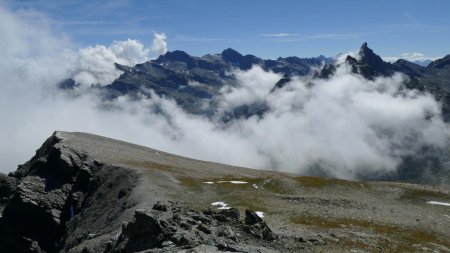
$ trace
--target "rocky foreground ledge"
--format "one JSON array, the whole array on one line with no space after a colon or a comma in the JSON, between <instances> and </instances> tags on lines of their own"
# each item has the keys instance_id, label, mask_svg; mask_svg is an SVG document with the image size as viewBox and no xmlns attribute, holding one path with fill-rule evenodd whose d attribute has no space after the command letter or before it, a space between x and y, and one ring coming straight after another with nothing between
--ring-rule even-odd
<instances>
[{"instance_id":1,"label":"rocky foreground ledge","mask_svg":"<svg viewBox=\"0 0 450 253\"><path fill-rule=\"evenodd\" d=\"M0 175L0 252L256 252L450 252L450 194L447 190L426 186L394 183L360 182L296 176L291 174L267 171L261 171L194 160L123 142L85 133L55 132L38 150L32 159L8 175Z\"/></svg>"}]
</instances>

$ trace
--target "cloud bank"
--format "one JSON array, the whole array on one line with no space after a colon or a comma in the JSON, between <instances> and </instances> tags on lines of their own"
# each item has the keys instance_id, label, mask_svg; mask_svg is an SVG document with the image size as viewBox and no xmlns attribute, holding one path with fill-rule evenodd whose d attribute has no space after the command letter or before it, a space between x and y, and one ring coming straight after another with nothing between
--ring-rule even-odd
<instances>
[{"instance_id":1,"label":"cloud bank","mask_svg":"<svg viewBox=\"0 0 450 253\"><path fill-rule=\"evenodd\" d=\"M424 146L445 147L449 142L449 128L441 119L440 106L430 94L424 94L414 90L405 89L402 85L405 77L399 74L386 78L381 77L371 81L352 74L348 66L343 65L330 79L324 80L305 78L296 78L281 89L271 93L266 89L264 94L262 88L249 85L247 78L256 75L260 83L273 81L275 74L263 72L258 66L251 69L245 76L237 75L242 86L254 92L245 91L238 94L263 92L256 97L260 103L268 103L270 110L262 117L253 117L247 120L240 120L227 127L230 133L239 133L241 138L247 140L261 156L260 161L265 160L260 166L268 168L273 167L304 174L315 173L311 170L320 167L325 174L345 178L353 178L366 169L384 172L395 170L402 157L415 154ZM222 97L223 104L236 105L235 89L229 93L225 92ZM247 99L251 104L257 101Z\"/></svg>"},{"instance_id":2,"label":"cloud bank","mask_svg":"<svg viewBox=\"0 0 450 253\"><path fill-rule=\"evenodd\" d=\"M0 25L0 42L7 50L0 64L0 74L2 81L0 88L0 116L2 120L0 135L0 170L4 172L11 171L31 157L34 151L54 130L90 132L143 145L173 153L200 159L263 169L276 169L303 174L325 174L343 178L354 178L363 171L389 172L395 170L402 157L419 152L422 146L441 148L449 145L449 127L441 119L440 105L428 94L403 88L404 77L400 75L368 81L352 73L345 64L337 70L336 74L326 80L318 80L311 77L295 78L282 88L271 92L273 85L282 77L277 74L266 72L256 65L248 71L236 71L232 73L237 79L237 85L224 87L215 99L221 107L213 119L185 113L174 101L153 94L149 97L141 95L140 100L123 96L111 101L101 101L93 89L82 89L74 96L58 89L57 83L67 77L74 77L77 82L86 86L93 84L105 85L120 74L113 67L115 62L129 66L147 60L150 51L163 53L166 49L165 35L157 34L150 50L136 40L118 41L109 46L100 45L74 50L70 43L53 34L48 26L41 26L0 7L0 14L5 22ZM264 115L224 122L217 120L222 114L240 106L255 104L267 104L268 110Z\"/></svg>"}]
</instances>

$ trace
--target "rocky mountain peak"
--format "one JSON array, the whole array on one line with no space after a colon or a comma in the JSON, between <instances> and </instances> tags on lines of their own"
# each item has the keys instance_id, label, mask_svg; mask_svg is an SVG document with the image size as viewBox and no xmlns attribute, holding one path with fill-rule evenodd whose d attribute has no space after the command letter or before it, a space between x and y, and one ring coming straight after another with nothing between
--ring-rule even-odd
<instances>
[{"instance_id":1,"label":"rocky mountain peak","mask_svg":"<svg viewBox=\"0 0 450 253\"><path fill-rule=\"evenodd\" d=\"M243 55L241 54L237 51L233 49L229 48L227 49L226 49L221 53L222 59L228 62L237 62L243 58Z\"/></svg>"},{"instance_id":2,"label":"rocky mountain peak","mask_svg":"<svg viewBox=\"0 0 450 253\"><path fill-rule=\"evenodd\" d=\"M372 49L368 48L368 46L367 42L365 42L361 45L360 50L361 51L366 50L370 50Z\"/></svg>"},{"instance_id":3,"label":"rocky mountain peak","mask_svg":"<svg viewBox=\"0 0 450 253\"><path fill-rule=\"evenodd\" d=\"M159 58L155 61L157 62L176 61L180 62L184 62L188 61L192 58L190 55L183 51L179 50L177 50L170 52L170 51L163 55L159 56Z\"/></svg>"},{"instance_id":4,"label":"rocky mountain peak","mask_svg":"<svg viewBox=\"0 0 450 253\"><path fill-rule=\"evenodd\" d=\"M384 62L382 58L378 55L374 53L372 49L369 48L367 42L364 42L360 48L359 53L359 58L358 63L360 71L366 78L370 78L374 75L379 74L386 76L392 74L394 71L391 64Z\"/></svg>"},{"instance_id":5,"label":"rocky mountain peak","mask_svg":"<svg viewBox=\"0 0 450 253\"><path fill-rule=\"evenodd\" d=\"M379 56L373 52L373 50L368 47L367 42L364 42L359 51L360 61L367 63L371 65L373 64L376 65L385 63L380 56Z\"/></svg>"}]
</instances>

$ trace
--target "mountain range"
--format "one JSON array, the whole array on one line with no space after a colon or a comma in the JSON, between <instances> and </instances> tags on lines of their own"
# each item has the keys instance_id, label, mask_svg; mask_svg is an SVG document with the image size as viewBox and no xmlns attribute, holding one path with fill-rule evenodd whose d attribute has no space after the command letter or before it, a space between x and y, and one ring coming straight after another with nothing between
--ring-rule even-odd
<instances>
[{"instance_id":1,"label":"mountain range","mask_svg":"<svg viewBox=\"0 0 450 253\"><path fill-rule=\"evenodd\" d=\"M264 70L282 74L286 76L306 76L314 69L324 64L333 62L331 58L320 56L315 58L281 57L276 60L265 60L252 55L243 55L229 47L220 54L208 55L201 57L193 57L182 51L168 52L157 59L130 67L116 64L116 67L124 72L119 78L109 85L103 87L108 98L113 98L123 95L135 95L139 92L149 95L150 89L159 95L174 99L185 110L190 113L212 116L218 108L214 102L214 97L218 95L221 88L227 85L236 85L236 79L230 72L235 69L244 70L249 70L255 65L261 66ZM244 111L247 117L255 113L261 112L264 108L237 108L235 114L240 116ZM204 107L205 101L210 106Z\"/></svg>"},{"instance_id":2,"label":"mountain range","mask_svg":"<svg viewBox=\"0 0 450 253\"><path fill-rule=\"evenodd\" d=\"M176 50L160 56L156 59L132 67L116 64L116 68L123 71L122 75L112 83L101 88L104 92L105 98L111 99L123 95L135 96L139 92L150 96L150 90L159 95L174 99L186 112L197 114L211 116L217 111L217 106L214 102L214 98L225 85L236 86L236 78L230 74L232 70L248 70L254 65L260 66L263 70L281 74L283 76L278 82L273 84L274 89L282 87L286 83L294 76L302 76L313 75L319 78L327 78L339 64L332 58L321 56L313 58L300 58L295 56L270 60L265 60L253 55L243 55L229 47L220 54L210 54L200 57L191 56L185 52ZM409 88L431 93L442 105L443 116L445 121L450 121L450 55L432 62L426 67L401 59L393 63L386 62L364 43L355 58L349 55L344 62L352 66L353 73L372 79L378 76L388 76L397 72L405 74L410 79L405 85ZM263 113L266 107L262 105L248 105L241 108L236 108L232 115L236 117L248 117L254 114ZM64 88L70 88L77 85L71 80L66 80L59 85ZM209 106L205 107L206 102Z\"/></svg>"},{"instance_id":3,"label":"mountain range","mask_svg":"<svg viewBox=\"0 0 450 253\"><path fill-rule=\"evenodd\" d=\"M280 74L280 79L272 84L271 93L281 89L294 78L303 77L307 80L325 80L331 77L342 64L348 65L354 75L361 76L367 80L373 80L378 77L388 77L396 73L401 73L406 77L403 85L408 89L431 94L441 105L441 115L444 122L450 122L450 55L432 62L426 67L400 59L393 63L386 62L364 43L357 54L347 56L344 62L322 56L314 58L287 57L274 60L267 60L251 55L243 55L230 48L219 54L210 54L200 57L192 56L182 51L167 52L156 59L132 67L116 64L116 68L124 72L115 81L107 85L93 88L99 90L102 97L107 101L125 95L138 100L142 95L150 97L154 94L174 100L185 112L206 117L226 123L241 118L248 118L254 116L263 117L270 109L265 100L241 105L219 114L220 104L217 99L225 87L235 87L239 84L235 74L236 71L248 71L254 66L259 66L262 70ZM365 170L358 175L359 179L384 180L396 180L436 184L450 181L449 166L448 147L440 148L425 145L421 147L419 153L399 156L401 161L396 170L385 173L373 173ZM76 87L75 81L69 79L59 84L61 88L68 89ZM435 116L429 115L430 119Z\"/></svg>"}]
</instances>

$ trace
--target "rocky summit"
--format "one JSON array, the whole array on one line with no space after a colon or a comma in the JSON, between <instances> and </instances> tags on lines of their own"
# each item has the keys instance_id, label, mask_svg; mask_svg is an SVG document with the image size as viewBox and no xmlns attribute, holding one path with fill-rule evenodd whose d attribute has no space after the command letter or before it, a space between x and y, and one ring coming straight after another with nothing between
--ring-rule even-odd
<instances>
[{"instance_id":1,"label":"rocky summit","mask_svg":"<svg viewBox=\"0 0 450 253\"><path fill-rule=\"evenodd\" d=\"M450 252L450 191L436 187L401 183L350 181L301 176L273 171L262 171L195 160L132 144L85 133L55 132L36 152L35 156L8 175L0 175L0 252L18 253L23 252L202 252Z\"/></svg>"}]
</instances>

